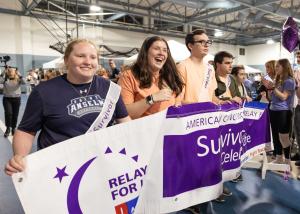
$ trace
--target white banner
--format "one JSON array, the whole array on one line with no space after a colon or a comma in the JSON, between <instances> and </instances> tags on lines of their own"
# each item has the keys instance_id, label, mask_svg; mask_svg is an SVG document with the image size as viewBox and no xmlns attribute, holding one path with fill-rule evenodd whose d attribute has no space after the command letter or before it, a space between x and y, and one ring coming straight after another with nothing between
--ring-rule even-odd
<instances>
[{"instance_id":1,"label":"white banner","mask_svg":"<svg viewBox=\"0 0 300 214\"><path fill-rule=\"evenodd\" d=\"M263 151L268 139L268 130L262 130L266 125L257 126L258 118L245 120L243 114L251 114L238 107L210 110L207 103L194 105L192 111L189 105L180 108L178 113L173 109L155 114L147 117L86 134L60 143L32 154L26 157L26 168L24 172L13 175L13 181L25 212L29 214L54 213L88 214L99 213L113 213L120 214L135 213L148 214L173 212L218 197L222 190L222 181L234 178L244 159L249 157L250 152ZM262 110L254 110L262 115L267 116ZM252 132L257 134L256 127L262 134L253 136ZM203 129L203 123L207 123L206 129ZM247 131L250 126L251 130ZM211 114L207 114L209 110Z\"/></svg>"}]
</instances>

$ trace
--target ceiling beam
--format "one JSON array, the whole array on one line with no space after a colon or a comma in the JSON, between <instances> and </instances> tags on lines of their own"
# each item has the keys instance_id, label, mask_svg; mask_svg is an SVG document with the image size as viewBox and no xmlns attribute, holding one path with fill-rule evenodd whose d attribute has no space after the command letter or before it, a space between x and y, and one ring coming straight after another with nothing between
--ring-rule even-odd
<instances>
[{"instance_id":1,"label":"ceiling beam","mask_svg":"<svg viewBox=\"0 0 300 214\"><path fill-rule=\"evenodd\" d=\"M266 5L259 3L249 3L249 1L241 0L231 0L229 1L235 2L253 9L257 9L257 10L265 12L265 13L273 15L279 17L284 18L288 18L286 17L291 16L291 12L289 9L281 8L280 6L278 10L276 10L271 6L270 5ZM294 14L294 18L300 19L300 17L298 14ZM273 3L280 2L282 1L278 0L277 1L273 1Z\"/></svg>"},{"instance_id":2,"label":"ceiling beam","mask_svg":"<svg viewBox=\"0 0 300 214\"><path fill-rule=\"evenodd\" d=\"M149 7L143 7L139 6L135 7L137 8L141 11L138 12L129 10L124 7L121 7L120 3L117 4L116 1L113 1L103 0L100 2L105 3L110 3L108 4L100 4L100 6L104 9L111 11L114 11L119 13L122 12L132 15L143 17L145 16L148 17L150 16L152 18L157 18L159 17L155 14L151 13L149 15L149 10L146 9ZM171 13L172 17L168 16L170 17L162 16L166 14L164 13L165 14L161 14L163 19L169 22L180 23L182 23L183 17L176 14L172 14ZM78 2L78 6L84 7L88 7L90 6L86 4L81 2ZM57 0L52 0L50 1L57 4L61 2L58 0ZM77 4L73 1L68 1L68 4L73 5ZM113 6L110 5L114 4L113 5Z\"/></svg>"},{"instance_id":3,"label":"ceiling beam","mask_svg":"<svg viewBox=\"0 0 300 214\"><path fill-rule=\"evenodd\" d=\"M184 16L177 13L166 12L162 11L159 9L152 8L150 5L150 7L147 7L135 4L128 3L122 2L124 1L108 0L100 0L102 1L97 1L99 4L100 5L104 3L108 3L108 5L113 5L118 7L122 6L127 9L128 12L134 12L129 10L131 9L129 8L133 8L141 10L144 12L144 16L147 16L149 12L149 8L150 8L151 12L171 17L176 18L183 20L185 18ZM158 15L154 16L157 17L157 16ZM166 18L168 17L163 17Z\"/></svg>"},{"instance_id":4,"label":"ceiling beam","mask_svg":"<svg viewBox=\"0 0 300 214\"><path fill-rule=\"evenodd\" d=\"M139 28L132 26L127 26L123 24L107 23L95 22L83 20L78 20L80 24L81 23L82 23L93 26L97 26L114 29L123 30L142 33L148 34L152 34L164 36L175 37L184 39L186 35L187 34L183 32L165 31L160 31L150 30L146 28ZM18 15L20 16L24 15L22 11L18 11L7 9L0 8L0 13L4 13L14 15ZM49 17L42 11L32 11L37 18L49 20ZM63 13L62 12L61 17L59 14L55 14L52 19L56 20L65 21L65 18ZM223 39L219 38L215 41L230 44L238 44L234 41L230 41ZM216 27L214 26L210 27L206 25L200 25L198 26L202 28L213 29ZM76 23L76 19L74 18L69 18L68 22L71 23Z\"/></svg>"},{"instance_id":5,"label":"ceiling beam","mask_svg":"<svg viewBox=\"0 0 300 214\"><path fill-rule=\"evenodd\" d=\"M209 29L213 29L217 28L224 31L234 33L238 35L241 35L250 38L254 37L253 36L248 34L237 28L232 27L228 26L219 25L214 23L205 21L205 23L198 22L193 25L196 27L206 28ZM177 24L178 25L182 25L182 21L178 20L170 19L163 18L168 22L172 22ZM153 27L149 29L148 25L147 28L146 26L147 30L152 30L156 32L162 32L160 33L168 32L167 30L163 29L164 30L158 29L154 29ZM133 11L128 12L132 15L136 15L136 13L137 12ZM150 15L152 18L156 18L158 17L154 15ZM104 6L101 8L105 9L108 7ZM81 5L83 6L87 6L89 5L83 4ZM123 25L128 27L130 25L127 25L123 24ZM180 34L184 35L185 33L183 32ZM130 26L131 29L135 27L131 26ZM53 0L52 2L56 2L57 1ZM149 17L149 14L147 14L148 15ZM136 28L138 28L137 26Z\"/></svg>"},{"instance_id":6,"label":"ceiling beam","mask_svg":"<svg viewBox=\"0 0 300 214\"><path fill-rule=\"evenodd\" d=\"M27 7L28 3L28 0L17 0L21 3L23 11L25 11Z\"/></svg>"},{"instance_id":7,"label":"ceiling beam","mask_svg":"<svg viewBox=\"0 0 300 214\"><path fill-rule=\"evenodd\" d=\"M223 15L244 10L249 9L249 7L245 5L240 5L240 6L229 9L228 9L214 13L200 16L196 17L192 18L194 19L187 20L187 23L191 23L197 21L205 20L210 18L214 18L214 17ZM265 1L260 1L255 4L253 4L257 7L261 6L262 5L268 4L276 2L278 2L278 0L263 0Z\"/></svg>"},{"instance_id":8,"label":"ceiling beam","mask_svg":"<svg viewBox=\"0 0 300 214\"><path fill-rule=\"evenodd\" d=\"M206 20L212 18L228 14L245 10L249 9L249 7L245 5L241 5L230 9L225 9L227 10L220 11L213 13L199 16L188 19L183 23L181 24L189 24L197 22ZM255 4L254 3L255 7L258 7L263 5L270 4L276 2L278 2L278 0L263 0L265 1L260 1ZM175 24L174 25L170 27L172 28L180 26L179 24Z\"/></svg>"},{"instance_id":9,"label":"ceiling beam","mask_svg":"<svg viewBox=\"0 0 300 214\"><path fill-rule=\"evenodd\" d=\"M31 5L28 5L24 12L24 15L29 15L31 11L32 10L42 1L40 0L34 0L29 4Z\"/></svg>"},{"instance_id":10,"label":"ceiling beam","mask_svg":"<svg viewBox=\"0 0 300 214\"><path fill-rule=\"evenodd\" d=\"M161 6L161 5L165 3L164 1L160 0L147 8L149 9L147 10L152 10L156 8Z\"/></svg>"},{"instance_id":11,"label":"ceiling beam","mask_svg":"<svg viewBox=\"0 0 300 214\"><path fill-rule=\"evenodd\" d=\"M167 0L161 0L165 2L170 2L187 7L195 9L200 9L204 8L211 9L230 8L238 6L238 4L227 1L219 1L213 0L209 1L189 0L171 0L173 1Z\"/></svg>"},{"instance_id":12,"label":"ceiling beam","mask_svg":"<svg viewBox=\"0 0 300 214\"><path fill-rule=\"evenodd\" d=\"M115 14L106 19L105 20L105 21L109 21L110 22L120 18L126 15L126 13L119 13Z\"/></svg>"},{"instance_id":13,"label":"ceiling beam","mask_svg":"<svg viewBox=\"0 0 300 214\"><path fill-rule=\"evenodd\" d=\"M18 15L19 16L24 15L23 12L24 11L19 11L10 9L0 8L0 13L8 14L13 15Z\"/></svg>"},{"instance_id":14,"label":"ceiling beam","mask_svg":"<svg viewBox=\"0 0 300 214\"><path fill-rule=\"evenodd\" d=\"M238 4L237 2L243 2L240 6L215 12L216 11L209 10L199 15L195 16L186 17L178 12L178 13L162 11L160 6L166 1L162 0L157 1L152 5L143 6L139 4L129 3L136 1L110 0L97 0L92 1L104 9L110 11L115 11L118 13L143 17L149 17L154 19L158 19L160 13L160 18L164 21L169 23L166 27L160 28L154 28L154 26L142 26L123 23L115 23L115 22L108 24L108 21L112 21L116 19L114 15L102 22L83 20L79 22L86 23L92 23L109 29L109 27L122 30L127 30L149 34L153 34L173 36L182 38L187 33L183 32L172 31L171 29L187 23L192 23L194 27L210 29L215 29L217 28L226 32L233 33L243 38L238 40L246 44L257 38L257 29L255 34L250 32L248 28L242 29L238 27L229 26L223 23L219 24L212 22L208 22L208 19L240 11L251 11L248 9L267 6L268 10L275 11L274 7L268 4L279 2L279 0L266 0L256 1L236 0L231 0ZM254 23L259 23L275 30L281 30L281 24L262 16L255 18ZM31 4L32 9L26 8L29 16L31 12L41 15L42 11ZM78 5L82 7L89 7L86 0L78 0ZM215 38L219 41L238 43L224 38L223 39ZM49 1L57 4L62 2L62 0L49 0ZM74 0L66 0L69 5L75 5ZM61 20L65 20L62 11L61 16L57 15ZM245 22L249 18L253 18L250 16L246 16ZM264 10L258 10L265 14L265 7ZM16 10L10 13L16 15ZM33 0L38 3L42 0ZM251 23L251 20L249 19L247 23ZM52 14L51 16L56 18L56 16ZM23 2L27 0L18 0ZM8 13L11 11L5 11ZM251 2L256 2L255 4ZM245 4L247 3L251 6Z\"/></svg>"}]
</instances>

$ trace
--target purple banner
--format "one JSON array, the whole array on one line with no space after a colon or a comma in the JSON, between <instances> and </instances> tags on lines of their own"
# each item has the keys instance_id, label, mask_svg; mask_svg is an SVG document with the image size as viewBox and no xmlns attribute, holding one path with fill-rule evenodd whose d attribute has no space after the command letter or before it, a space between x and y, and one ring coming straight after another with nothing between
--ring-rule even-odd
<instances>
[{"instance_id":1,"label":"purple banner","mask_svg":"<svg viewBox=\"0 0 300 214\"><path fill-rule=\"evenodd\" d=\"M200 187L209 186L219 183L222 179L221 161L218 149L217 141L214 142L212 148L217 151L209 152L205 157L199 157L198 154L202 154L206 152L205 148L199 147L197 144L197 140L199 143L199 136L211 136L209 137L217 140L219 133L218 129L213 129L209 130L204 130L195 132L187 135L177 136L165 136L164 138L163 173L163 184L164 188L163 193L164 198L176 195L180 193L189 191Z\"/></svg>"},{"instance_id":2,"label":"purple banner","mask_svg":"<svg viewBox=\"0 0 300 214\"><path fill-rule=\"evenodd\" d=\"M163 197L170 197L199 188L214 185L222 181L222 172L226 170L236 169L240 167L242 155L255 147L270 142L270 129L268 112L265 105L253 103L248 104L242 109L237 104L227 104L220 107L210 103L199 103L175 108L169 108L166 118L183 118L194 115L198 118L204 113L220 112L220 116L215 116L219 121L220 125L219 127L197 130L190 133L169 135L164 135L163 160ZM233 123L228 122L222 125L222 122L230 120L234 121L238 120L241 122ZM258 117L254 119L248 119L252 117ZM242 115L242 118L238 117Z\"/></svg>"}]
</instances>

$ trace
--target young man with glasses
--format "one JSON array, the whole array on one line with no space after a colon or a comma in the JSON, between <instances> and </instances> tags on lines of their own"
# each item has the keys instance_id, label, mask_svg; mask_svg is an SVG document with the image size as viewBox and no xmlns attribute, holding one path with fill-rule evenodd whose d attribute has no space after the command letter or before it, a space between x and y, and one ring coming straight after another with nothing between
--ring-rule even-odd
<instances>
[{"instance_id":1,"label":"young man with glasses","mask_svg":"<svg viewBox=\"0 0 300 214\"><path fill-rule=\"evenodd\" d=\"M190 57L189 57L177 65L177 67L183 78L185 85L182 94L182 104L194 103L201 102L218 102L218 99L214 96L214 92L217 87L217 83L215 77L215 72L213 67L208 62L204 62L204 57L208 54L209 48L212 44L212 40L209 39L205 31L201 29L199 29L187 34L185 40L186 46L191 53Z\"/></svg>"},{"instance_id":2,"label":"young man with glasses","mask_svg":"<svg viewBox=\"0 0 300 214\"><path fill-rule=\"evenodd\" d=\"M214 94L214 92L217 87L217 84L215 76L215 72L213 66L207 62L202 59L208 54L209 48L212 44L212 40L209 39L207 35L205 30L199 29L186 35L185 42L186 46L191 54L188 58L179 63L177 66L178 71L181 73L185 85L181 95L182 97L182 104L185 104L201 102L214 102L220 105L220 101ZM177 212L177 214L184 213L187 211L194 213L206 213L209 208L209 203L203 203Z\"/></svg>"}]
</instances>

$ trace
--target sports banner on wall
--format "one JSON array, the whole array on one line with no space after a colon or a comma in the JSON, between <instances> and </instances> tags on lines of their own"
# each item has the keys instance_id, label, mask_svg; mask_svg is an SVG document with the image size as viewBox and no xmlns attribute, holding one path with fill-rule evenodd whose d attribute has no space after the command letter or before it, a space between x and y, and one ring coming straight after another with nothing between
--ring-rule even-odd
<instances>
[{"instance_id":1,"label":"sports banner on wall","mask_svg":"<svg viewBox=\"0 0 300 214\"><path fill-rule=\"evenodd\" d=\"M150 116L76 137L47 148L26 157L26 171L13 175L13 181L25 213L69 213L73 214L86 213L114 213L118 214L135 213L167 213L183 209L190 206L217 198L221 192L223 182L235 178L242 164L257 154L261 153L270 143L270 128L268 115L265 104L254 103L248 103L243 107L233 104L218 106L211 103L201 103L169 108L169 109Z\"/></svg>"}]
</instances>

